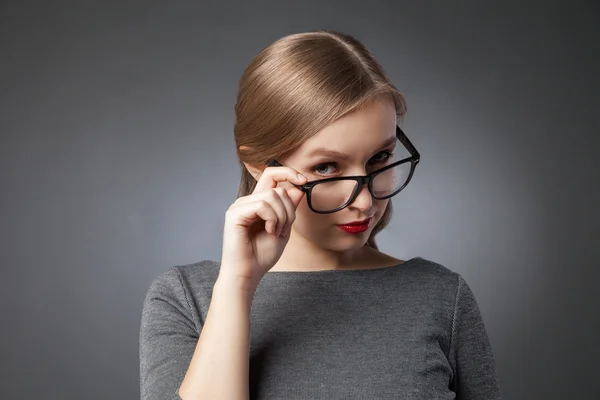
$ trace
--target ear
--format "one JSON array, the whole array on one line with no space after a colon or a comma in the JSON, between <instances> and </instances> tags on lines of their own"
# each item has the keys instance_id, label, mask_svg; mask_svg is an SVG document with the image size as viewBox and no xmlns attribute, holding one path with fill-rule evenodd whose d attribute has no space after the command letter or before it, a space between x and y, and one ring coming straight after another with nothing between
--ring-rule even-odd
<instances>
[{"instance_id":1,"label":"ear","mask_svg":"<svg viewBox=\"0 0 600 400\"><path fill-rule=\"evenodd\" d=\"M244 162L243 164L248 171L254 178L257 181L264 170L266 166L263 166L251 164Z\"/></svg>"},{"instance_id":2,"label":"ear","mask_svg":"<svg viewBox=\"0 0 600 400\"><path fill-rule=\"evenodd\" d=\"M243 162L244 166L248 172L249 172L257 182L262 172L266 166L264 166L249 164L245 162ZM243 146L239 146L238 151L239 153L243 153L251 151L251 148L247 146L241 145Z\"/></svg>"}]
</instances>

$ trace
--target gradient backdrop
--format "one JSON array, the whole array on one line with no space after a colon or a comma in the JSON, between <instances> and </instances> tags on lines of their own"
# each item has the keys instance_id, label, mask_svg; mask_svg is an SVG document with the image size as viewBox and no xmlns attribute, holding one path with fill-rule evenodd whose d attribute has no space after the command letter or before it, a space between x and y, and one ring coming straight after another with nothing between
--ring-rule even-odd
<instances>
[{"instance_id":1,"label":"gradient backdrop","mask_svg":"<svg viewBox=\"0 0 600 400\"><path fill-rule=\"evenodd\" d=\"M304 2L189 2L4 1L0 3L0 141L1 345L0 398L5 399L139 399L138 339L142 302L150 282L171 265L220 258L224 212L234 199L239 176L232 135L237 84L245 65L264 47L286 34L324 28L345 31L365 42L406 97L409 110L403 128L423 156L410 185L395 201L395 219L379 240L383 250L403 259L422 255L462 274L475 292L491 339L505 399L599 399L600 391L597 362L600 358L599 227L600 181L599 177L600 7L597 2L384 1Z\"/></svg>"}]
</instances>

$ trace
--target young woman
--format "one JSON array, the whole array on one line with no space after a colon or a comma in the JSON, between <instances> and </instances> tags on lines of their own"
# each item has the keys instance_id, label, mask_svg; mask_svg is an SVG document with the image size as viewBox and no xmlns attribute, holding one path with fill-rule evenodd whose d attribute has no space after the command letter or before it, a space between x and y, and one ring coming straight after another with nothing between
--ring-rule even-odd
<instances>
[{"instance_id":1,"label":"young woman","mask_svg":"<svg viewBox=\"0 0 600 400\"><path fill-rule=\"evenodd\" d=\"M379 251L374 238L390 221L392 200L410 181L421 156L397 124L405 112L405 100L367 49L353 37L338 32L320 31L286 36L261 51L244 71L239 87L234 134L243 173L238 198L226 212L221 260L173 267L154 280L144 302L140 336L141 399L438 399L487 400L500 398L493 354L476 301L464 278L440 264L418 257L402 261Z\"/></svg>"}]
</instances>

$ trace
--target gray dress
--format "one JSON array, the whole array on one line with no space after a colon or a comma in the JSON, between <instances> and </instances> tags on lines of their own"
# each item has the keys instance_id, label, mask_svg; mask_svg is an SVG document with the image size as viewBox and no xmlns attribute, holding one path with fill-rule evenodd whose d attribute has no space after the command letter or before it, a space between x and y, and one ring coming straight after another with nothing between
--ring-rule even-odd
<instances>
[{"instance_id":1,"label":"gray dress","mask_svg":"<svg viewBox=\"0 0 600 400\"><path fill-rule=\"evenodd\" d=\"M252 304L250 327L251 336L249 389L251 399L312 399L428 399L492 400L501 398L492 350L477 303L468 285L460 275L441 265L420 257L416 257L396 266L366 270L297 272L272 270L261 281ZM219 264L210 260L199 263L172 267L154 280L144 301L140 333L140 374L141 396L143 400L179 399L177 392L190 362L209 307L213 287L219 271Z\"/></svg>"}]
</instances>

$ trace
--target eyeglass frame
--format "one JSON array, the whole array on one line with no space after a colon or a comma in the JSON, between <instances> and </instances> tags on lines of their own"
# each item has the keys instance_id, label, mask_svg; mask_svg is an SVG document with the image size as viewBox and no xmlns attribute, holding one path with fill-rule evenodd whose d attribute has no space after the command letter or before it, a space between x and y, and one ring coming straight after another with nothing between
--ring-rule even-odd
<instances>
[{"instance_id":1,"label":"eyeglass frame","mask_svg":"<svg viewBox=\"0 0 600 400\"><path fill-rule=\"evenodd\" d=\"M292 184L297 188L302 191L307 195L307 202L310 209L314 212L320 214L327 214L336 212L345 208L354 202L364 185L368 185L369 191L375 200L382 200L390 198L396 195L405 188L412 179L416 166L420 161L420 154L404 133L400 127L396 124L396 137L405 147L410 152L411 156L393 163L363 176L351 176L333 177L310 181L302 185ZM347 202L341 206L331 211L321 211L315 210L312 206L311 197L311 193L313 189L317 184L342 180L353 180L357 182L357 186ZM377 197L373 192L373 181L376 176L385 171L407 162L411 162L411 169L407 179L403 186L391 194L381 197ZM271 167L284 166L276 160L268 160L265 164Z\"/></svg>"}]
</instances>

